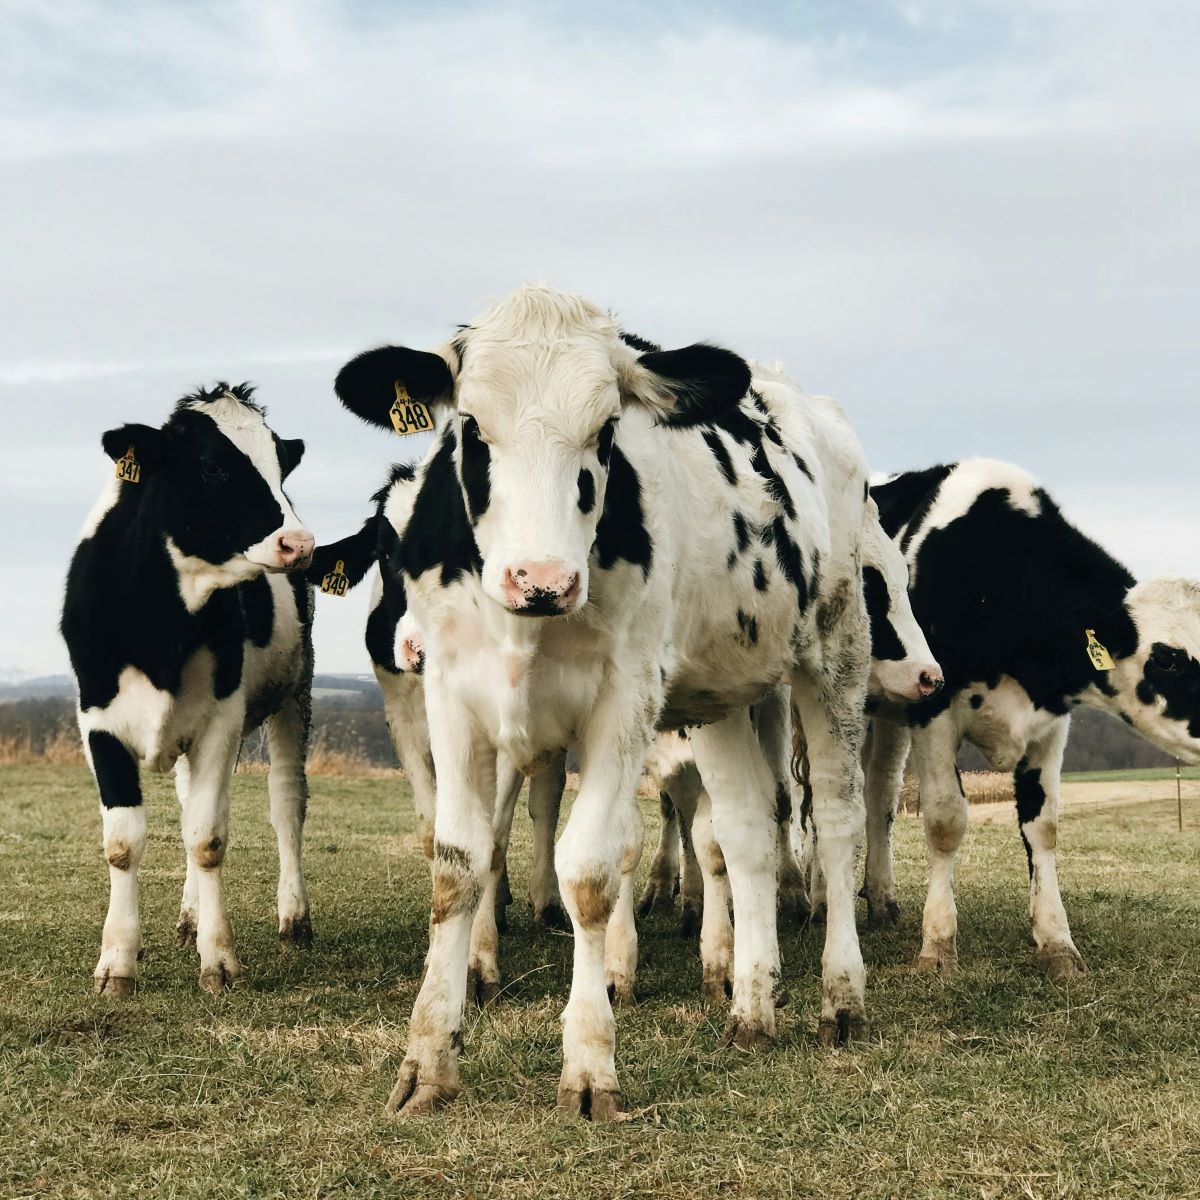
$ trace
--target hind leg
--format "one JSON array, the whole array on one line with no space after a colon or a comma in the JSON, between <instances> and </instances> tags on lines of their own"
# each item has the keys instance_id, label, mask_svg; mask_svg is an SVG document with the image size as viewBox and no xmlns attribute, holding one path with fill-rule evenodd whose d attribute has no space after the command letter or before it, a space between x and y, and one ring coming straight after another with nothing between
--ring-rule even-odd
<instances>
[{"instance_id":1,"label":"hind leg","mask_svg":"<svg viewBox=\"0 0 1200 1200\"><path fill-rule=\"evenodd\" d=\"M198 922L198 881L197 870L190 856L185 853L185 878L175 939L176 948L195 948ZM182 755L176 762L174 770L175 787L181 813L186 809L190 770L187 757Z\"/></svg>"},{"instance_id":2,"label":"hind leg","mask_svg":"<svg viewBox=\"0 0 1200 1200\"><path fill-rule=\"evenodd\" d=\"M269 718L267 727L270 764L268 779L270 818L276 834L279 854L279 876L277 893L278 935L280 947L311 948L313 938L310 911L302 860L302 836L309 795L305 766L307 746L307 721L299 698L293 695L285 700L278 712Z\"/></svg>"},{"instance_id":3,"label":"hind leg","mask_svg":"<svg viewBox=\"0 0 1200 1200\"><path fill-rule=\"evenodd\" d=\"M530 780L528 806L533 828L533 858L529 888L529 897L535 924L551 929L565 931L570 929L559 892L555 865L554 846L566 776L566 752L559 754L551 764Z\"/></svg>"},{"instance_id":4,"label":"hind leg","mask_svg":"<svg viewBox=\"0 0 1200 1200\"><path fill-rule=\"evenodd\" d=\"M647 883L638 904L637 915L644 918L657 911L668 912L673 909L675 895L679 889L680 859L680 820L670 794L664 789L659 791L660 820L659 838L651 861Z\"/></svg>"},{"instance_id":5,"label":"hind leg","mask_svg":"<svg viewBox=\"0 0 1200 1200\"><path fill-rule=\"evenodd\" d=\"M870 725L865 752L865 793L867 848L863 893L866 897L868 909L867 924L872 927L893 926L899 922L900 909L896 894L892 845L893 825L909 749L908 728L877 718Z\"/></svg>"}]
</instances>

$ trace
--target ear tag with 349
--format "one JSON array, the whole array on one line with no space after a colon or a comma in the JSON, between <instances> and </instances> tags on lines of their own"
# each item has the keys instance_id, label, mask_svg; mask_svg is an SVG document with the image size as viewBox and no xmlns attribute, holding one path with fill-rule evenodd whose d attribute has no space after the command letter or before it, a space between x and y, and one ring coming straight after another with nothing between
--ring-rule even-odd
<instances>
[{"instance_id":1,"label":"ear tag with 349","mask_svg":"<svg viewBox=\"0 0 1200 1200\"><path fill-rule=\"evenodd\" d=\"M426 404L411 397L403 381L398 379L394 383L396 398L389 411L389 416L397 435L406 436L433 431L434 425L431 410Z\"/></svg>"},{"instance_id":2,"label":"ear tag with 349","mask_svg":"<svg viewBox=\"0 0 1200 1200\"><path fill-rule=\"evenodd\" d=\"M322 593L343 597L348 593L349 581L344 571L344 560L337 560L332 571L323 576L320 588Z\"/></svg>"},{"instance_id":3,"label":"ear tag with 349","mask_svg":"<svg viewBox=\"0 0 1200 1200\"><path fill-rule=\"evenodd\" d=\"M115 474L118 479L128 483L140 483L140 465L136 460L134 448L131 444L123 457L117 460Z\"/></svg>"}]
</instances>

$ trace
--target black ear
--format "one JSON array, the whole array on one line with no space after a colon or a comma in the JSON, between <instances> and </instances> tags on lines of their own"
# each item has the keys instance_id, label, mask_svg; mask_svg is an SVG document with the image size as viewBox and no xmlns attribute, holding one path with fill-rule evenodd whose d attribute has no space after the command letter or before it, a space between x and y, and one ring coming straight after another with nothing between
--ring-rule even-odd
<instances>
[{"instance_id":1,"label":"black ear","mask_svg":"<svg viewBox=\"0 0 1200 1200\"><path fill-rule=\"evenodd\" d=\"M676 400L665 414L664 424L673 427L685 427L717 419L726 411L739 403L749 390L751 379L750 367L740 356L719 347L701 343L670 351L652 351L639 356L638 364L653 376Z\"/></svg>"},{"instance_id":2,"label":"black ear","mask_svg":"<svg viewBox=\"0 0 1200 1200\"><path fill-rule=\"evenodd\" d=\"M305 444L303 439L279 439L282 478L285 478L299 465L305 450Z\"/></svg>"},{"instance_id":3,"label":"black ear","mask_svg":"<svg viewBox=\"0 0 1200 1200\"><path fill-rule=\"evenodd\" d=\"M161 429L142 424L129 424L106 432L101 436L104 453L115 462L122 457L132 448L136 459L144 471L154 470L166 460L168 448L167 436Z\"/></svg>"},{"instance_id":4,"label":"black ear","mask_svg":"<svg viewBox=\"0 0 1200 1200\"><path fill-rule=\"evenodd\" d=\"M393 427L388 413L397 398L397 384L401 385L411 398L429 404L439 401L450 402L453 394L454 380L446 361L434 353L393 346L386 346L360 354L345 365L338 374L334 386L336 394L345 407L368 423L388 429Z\"/></svg>"},{"instance_id":5,"label":"black ear","mask_svg":"<svg viewBox=\"0 0 1200 1200\"><path fill-rule=\"evenodd\" d=\"M305 572L307 581L319 586L325 575L333 571L339 561L352 589L361 582L377 558L379 521L386 519L374 513L356 533L331 544L316 546L310 565Z\"/></svg>"}]
</instances>

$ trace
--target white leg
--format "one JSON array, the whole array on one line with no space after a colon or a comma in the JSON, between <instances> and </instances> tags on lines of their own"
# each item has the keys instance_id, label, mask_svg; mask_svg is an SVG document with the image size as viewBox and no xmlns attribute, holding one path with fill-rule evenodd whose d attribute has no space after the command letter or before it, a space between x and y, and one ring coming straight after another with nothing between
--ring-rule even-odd
<instances>
[{"instance_id":1,"label":"white leg","mask_svg":"<svg viewBox=\"0 0 1200 1200\"><path fill-rule=\"evenodd\" d=\"M189 751L190 779L182 820L184 844L195 871L197 887L197 947L201 961L200 984L205 991L218 992L234 982L242 970L234 950L233 936L222 890L222 870L228 844L229 788L242 732L242 705L231 699L220 706L204 734Z\"/></svg>"},{"instance_id":2,"label":"white leg","mask_svg":"<svg viewBox=\"0 0 1200 1200\"><path fill-rule=\"evenodd\" d=\"M789 695L785 688L776 687L755 708L755 724L762 750L774 780L778 870L779 908L780 914L802 925L809 919L810 909L807 882L793 852L791 833L794 809L802 802L799 784L792 777L791 763L792 737Z\"/></svg>"},{"instance_id":3,"label":"white leg","mask_svg":"<svg viewBox=\"0 0 1200 1200\"><path fill-rule=\"evenodd\" d=\"M1030 908L1037 961L1053 979L1069 980L1086 972L1086 966L1073 941L1058 884L1056 866L1057 814L1062 761L1069 729L1069 717L1062 717L1044 740L1031 746L1014 773L1015 792L1020 828L1028 856L1030 872Z\"/></svg>"},{"instance_id":4,"label":"white leg","mask_svg":"<svg viewBox=\"0 0 1200 1200\"><path fill-rule=\"evenodd\" d=\"M433 663L426 676L426 695L438 785L432 865L433 884L429 944L425 973L410 1020L408 1049L387 1105L388 1115L407 1115L431 1110L458 1095L458 1064L472 922L490 867L494 842L492 822L496 785L495 754L491 747L475 733L469 712L447 692Z\"/></svg>"},{"instance_id":5,"label":"white leg","mask_svg":"<svg viewBox=\"0 0 1200 1200\"><path fill-rule=\"evenodd\" d=\"M142 951L137 874L147 841L147 823L140 790L138 766L132 754L110 733L88 730L81 725L85 752L100 794L105 855L109 866L110 900L102 937L102 950L94 972L94 991L118 998L131 997L137 988L138 962Z\"/></svg>"},{"instance_id":6,"label":"white leg","mask_svg":"<svg viewBox=\"0 0 1200 1200\"><path fill-rule=\"evenodd\" d=\"M743 1049L755 1048L775 1038L775 995L780 965L777 936L777 836L774 783L747 711L741 711L719 722L696 730L691 735L698 768L712 802L713 828L728 870L734 909L734 983L726 1038ZM706 895L705 916L707 921L709 904Z\"/></svg>"},{"instance_id":7,"label":"white leg","mask_svg":"<svg viewBox=\"0 0 1200 1200\"><path fill-rule=\"evenodd\" d=\"M679 890L680 854L680 822L670 794L664 786L659 792L660 821L659 836L650 864L648 880L637 907L637 916L644 918L657 911L668 912L673 911L675 894Z\"/></svg>"},{"instance_id":8,"label":"white leg","mask_svg":"<svg viewBox=\"0 0 1200 1200\"><path fill-rule=\"evenodd\" d=\"M437 794L426 712L424 686L421 676L410 673L396 674L376 666L376 676L383 694L385 711L393 746L410 785L423 856L432 864L434 828Z\"/></svg>"},{"instance_id":9,"label":"white leg","mask_svg":"<svg viewBox=\"0 0 1200 1200\"><path fill-rule=\"evenodd\" d=\"M900 909L896 894L892 845L893 825L910 744L909 732L905 727L875 717L869 729L865 752L865 793L867 848L863 894L866 898L868 909L867 924L874 927L893 926L899 922Z\"/></svg>"},{"instance_id":10,"label":"white leg","mask_svg":"<svg viewBox=\"0 0 1200 1200\"><path fill-rule=\"evenodd\" d=\"M198 919L198 882L197 871L190 856L185 852L185 880L182 894L179 918L177 923L175 944L179 948L195 948ZM174 770L175 786L180 809L181 821L183 812L186 807L190 774L187 756L182 756L176 762Z\"/></svg>"},{"instance_id":11,"label":"white leg","mask_svg":"<svg viewBox=\"0 0 1200 1200\"><path fill-rule=\"evenodd\" d=\"M309 794L305 766L307 746L307 722L298 697L289 696L268 722L270 820L276 832L279 856L279 877L277 894L278 936L281 947L311 948L313 939L309 903L302 862L302 834Z\"/></svg>"},{"instance_id":12,"label":"white leg","mask_svg":"<svg viewBox=\"0 0 1200 1200\"><path fill-rule=\"evenodd\" d=\"M561 752L550 765L530 780L528 808L532 824L533 857L529 889L529 897L535 925L562 931L569 929L558 888L554 849L562 797L566 781L566 754Z\"/></svg>"},{"instance_id":13,"label":"white leg","mask_svg":"<svg viewBox=\"0 0 1200 1200\"><path fill-rule=\"evenodd\" d=\"M912 739L914 762L919 781L922 813L929 864L929 886L923 914L922 945L917 965L921 970L951 972L957 969L957 915L953 879L954 859L967 829L968 811L955 763L960 735L949 713L936 717L928 726L913 731Z\"/></svg>"},{"instance_id":14,"label":"white leg","mask_svg":"<svg viewBox=\"0 0 1200 1200\"><path fill-rule=\"evenodd\" d=\"M614 1004L627 1004L633 1002L637 965L638 939L634 914L634 893L637 869L642 851L644 828L640 813L635 803L632 809L628 838L620 864L621 876L616 904L606 928L605 947L605 966L606 984L610 1001Z\"/></svg>"},{"instance_id":15,"label":"white leg","mask_svg":"<svg viewBox=\"0 0 1200 1200\"><path fill-rule=\"evenodd\" d=\"M726 1003L733 994L734 962L734 934L731 912L732 899L726 862L713 832L711 800L706 790L699 788L688 800L680 799L679 807L682 824L690 829L702 883L703 898L700 931L700 951L702 966L702 995L707 1003Z\"/></svg>"},{"instance_id":16,"label":"white leg","mask_svg":"<svg viewBox=\"0 0 1200 1200\"><path fill-rule=\"evenodd\" d=\"M694 840L692 824L695 811L695 801L702 789L698 773L693 766L692 773L695 778L694 798L690 811L685 814L683 802L675 806L679 815L680 901L680 936L691 938L700 930L704 905L705 887L704 876ZM711 805L708 806L708 832L711 840Z\"/></svg>"},{"instance_id":17,"label":"white leg","mask_svg":"<svg viewBox=\"0 0 1200 1200\"><path fill-rule=\"evenodd\" d=\"M522 774L502 759L497 760L497 791L492 821L493 843L490 862L472 924L466 987L467 1000L482 1007L494 999L500 990L501 978L498 963L497 895L502 873L505 867L514 809L524 781Z\"/></svg>"}]
</instances>

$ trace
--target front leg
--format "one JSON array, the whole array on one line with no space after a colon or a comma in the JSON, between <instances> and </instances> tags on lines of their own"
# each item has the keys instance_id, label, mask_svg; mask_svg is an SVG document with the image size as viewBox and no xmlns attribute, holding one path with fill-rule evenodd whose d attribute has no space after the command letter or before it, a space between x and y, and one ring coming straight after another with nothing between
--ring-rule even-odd
<instances>
[{"instance_id":1,"label":"front leg","mask_svg":"<svg viewBox=\"0 0 1200 1200\"><path fill-rule=\"evenodd\" d=\"M895 926L899 921L900 909L896 893L892 844L894 820L909 749L909 734L907 728L876 717L870 725L865 752L865 794L867 849L863 891L867 901L868 911L867 924L873 927Z\"/></svg>"},{"instance_id":2,"label":"front leg","mask_svg":"<svg viewBox=\"0 0 1200 1200\"><path fill-rule=\"evenodd\" d=\"M130 997L136 991L141 944L137 873L147 840L147 825L140 787L138 765L132 753L113 734L96 729L84 732L84 747L100 794L105 855L109 866L110 900L103 932L102 951L94 972L94 991L118 998Z\"/></svg>"},{"instance_id":3,"label":"front leg","mask_svg":"<svg viewBox=\"0 0 1200 1200\"><path fill-rule=\"evenodd\" d=\"M644 828L640 812L634 804L627 839L620 866L620 880L617 902L607 926L605 941L605 969L607 988L610 1000L615 1006L633 1002L637 967L638 938L634 913L634 897L637 871L643 846Z\"/></svg>"},{"instance_id":4,"label":"front leg","mask_svg":"<svg viewBox=\"0 0 1200 1200\"><path fill-rule=\"evenodd\" d=\"M496 756L493 748L477 733L471 713L451 694L434 665L426 677L426 696L438 791L432 864L432 897L429 946L425 972L410 1020L408 1048L386 1108L388 1115L408 1116L433 1109L454 1099L459 1093L458 1059L473 918L490 870L493 847L492 817L496 785Z\"/></svg>"},{"instance_id":5,"label":"front leg","mask_svg":"<svg viewBox=\"0 0 1200 1200\"><path fill-rule=\"evenodd\" d=\"M311 948L313 939L309 902L302 862L302 837L309 796L305 765L307 746L307 720L295 695L286 698L278 712L269 719L267 728L270 765L268 783L271 822L276 832L279 857L279 876L277 894L278 937L281 948Z\"/></svg>"}]
</instances>

